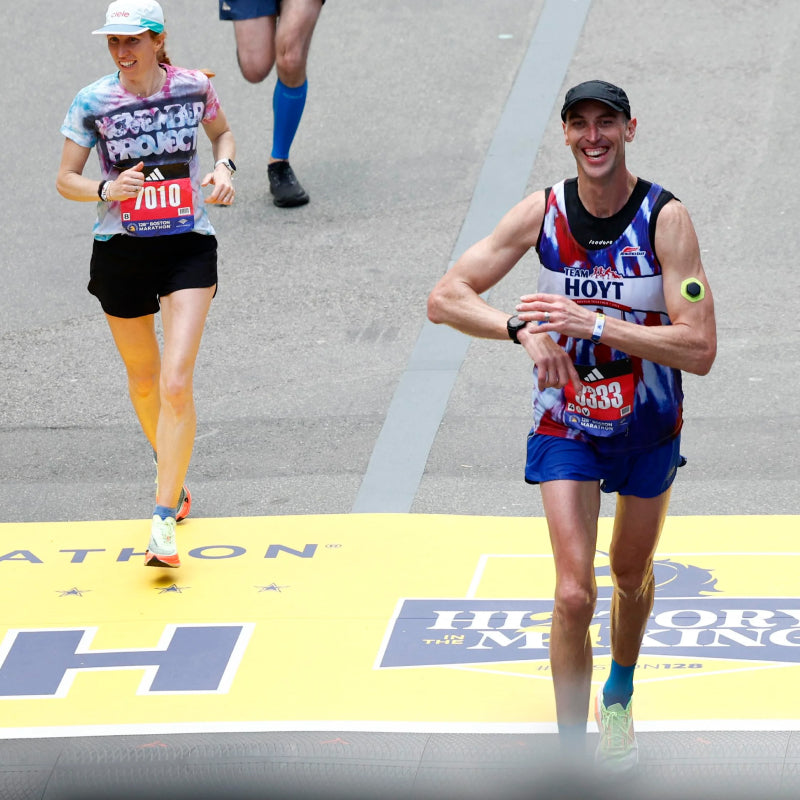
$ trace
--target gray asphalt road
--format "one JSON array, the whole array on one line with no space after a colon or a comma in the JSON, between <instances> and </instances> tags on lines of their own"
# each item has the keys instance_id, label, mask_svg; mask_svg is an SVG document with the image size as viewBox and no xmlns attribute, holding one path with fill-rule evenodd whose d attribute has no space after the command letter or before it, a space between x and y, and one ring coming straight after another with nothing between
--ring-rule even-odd
<instances>
[{"instance_id":1,"label":"gray asphalt road","mask_svg":"<svg viewBox=\"0 0 800 800\"><path fill-rule=\"evenodd\" d=\"M272 83L248 86L237 72L231 27L217 21L215 2L165 0L173 62L216 70L215 83L238 141L237 205L213 212L221 249L221 278L196 372L199 435L189 478L198 517L351 512L355 507L383 430L409 409L402 388L424 329L426 295L457 253L462 225L471 220L488 231L507 206L488 202L478 219L469 214L496 134L546 4L541 0L415 0L402 4L357 0L330 0L325 9L311 50L309 103L291 158L313 201L302 209L278 210L270 204L265 179ZM793 0L730 2L586 0L587 14L555 94L584 79L601 77L626 86L640 127L628 156L631 169L672 189L692 213L717 305L719 356L710 376L686 379L684 454L690 459L673 491L673 514L798 514L799 327L793 301L798 211L794 154L798 93L800 5ZM123 373L96 302L86 291L93 207L60 199L53 186L61 148L60 123L76 91L111 68L102 42L88 33L101 22L104 4L35 0L9 8L0 38L6 104L2 225L3 312L0 323L0 521L140 518L149 515L153 480L150 453L130 410ZM413 457L396 479L411 486L410 512L521 515L542 513L537 491L522 482L525 437L529 424L529 367L519 350L506 342L466 342L428 452ZM503 145L524 148L531 171L521 177L521 195L573 173L555 106L540 107L550 73L523 79L545 120L541 137ZM492 301L508 309L536 280L536 256L530 256L492 293ZM746 763L755 751L751 738L729 758L731 741L700 765ZM785 766L793 751L784 740L759 763ZM565 30L538 31L548 45L562 46ZM580 16L579 0L561 0L561 8Z\"/></svg>"},{"instance_id":2,"label":"gray asphalt road","mask_svg":"<svg viewBox=\"0 0 800 800\"><path fill-rule=\"evenodd\" d=\"M216 20L213 4L171 0L167 6L170 52L175 63L210 67L239 144L238 205L212 213L221 244L221 280L197 367L198 440L190 475L198 515L217 516L350 512L424 323L426 294L450 263L491 143L544 4L525 0L387 3L332 0L322 15L312 50L309 103L291 159L313 198L306 208L279 211L270 204L265 181L272 83L250 86L237 73L231 27ZM629 157L633 170L674 190L693 215L719 310L719 357L710 377L688 379L684 452L690 460L674 491L672 511L678 514L797 513L798 374L790 362L798 341L798 320L789 302L796 235L789 117L797 101L795 36L800 10L793 1L725 3L593 1L558 93L586 77L601 76L626 86L641 125ZM40 0L14 10L1 35L8 108L4 170L9 188L2 205L4 294L0 333L0 518L6 521L133 518L147 516L153 488L149 453L130 411L123 374L95 300L85 291L93 207L59 198L53 184L61 147L59 125L76 90L110 69L103 43L88 33L102 16L102 6ZM427 458L412 481L411 511L511 515L540 513L538 494L520 479L529 414L529 367L516 349L496 342L470 342ZM540 142L529 142L530 191L572 173L571 159L561 140L557 108L549 108ZM493 300L507 308L535 281L535 256L530 256L494 291ZM487 231L494 223L490 206L482 216Z\"/></svg>"}]
</instances>

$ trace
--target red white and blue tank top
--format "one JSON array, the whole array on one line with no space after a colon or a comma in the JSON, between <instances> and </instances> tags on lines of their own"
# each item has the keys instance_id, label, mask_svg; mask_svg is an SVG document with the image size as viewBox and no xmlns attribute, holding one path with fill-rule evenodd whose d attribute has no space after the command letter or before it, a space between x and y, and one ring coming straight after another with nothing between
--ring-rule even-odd
<instances>
[{"instance_id":1,"label":"red white and blue tank top","mask_svg":"<svg viewBox=\"0 0 800 800\"><path fill-rule=\"evenodd\" d=\"M532 433L589 441L605 452L633 452L671 440L681 430L683 396L680 371L630 355L605 344L551 333L551 337L571 356L586 389L577 398L572 388L538 390L536 366L534 370L533 410L534 422ZM541 262L537 291L562 295L580 304L635 324L654 326L670 324L664 297L661 270L651 239L659 198L664 190L660 186L639 181L649 188L620 236L613 241L603 241L599 247L585 247L573 236L568 219L564 180L548 191L542 228L536 248Z\"/></svg>"}]
</instances>

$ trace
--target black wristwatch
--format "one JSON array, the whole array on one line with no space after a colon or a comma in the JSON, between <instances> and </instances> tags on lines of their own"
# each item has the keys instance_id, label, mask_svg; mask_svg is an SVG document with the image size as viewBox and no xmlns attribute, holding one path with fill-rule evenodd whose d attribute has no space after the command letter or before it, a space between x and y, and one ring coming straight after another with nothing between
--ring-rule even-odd
<instances>
[{"instance_id":1,"label":"black wristwatch","mask_svg":"<svg viewBox=\"0 0 800 800\"><path fill-rule=\"evenodd\" d=\"M519 342L518 335L519 331L526 327L528 321L522 321L516 314L507 319L507 331L510 339L517 344L522 344Z\"/></svg>"}]
</instances>

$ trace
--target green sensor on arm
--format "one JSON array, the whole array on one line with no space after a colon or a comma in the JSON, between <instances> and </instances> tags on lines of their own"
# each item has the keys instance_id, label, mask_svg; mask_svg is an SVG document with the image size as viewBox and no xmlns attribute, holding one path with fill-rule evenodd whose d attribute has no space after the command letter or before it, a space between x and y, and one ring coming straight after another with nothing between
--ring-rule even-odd
<instances>
[{"instance_id":1,"label":"green sensor on arm","mask_svg":"<svg viewBox=\"0 0 800 800\"><path fill-rule=\"evenodd\" d=\"M681 283L681 293L684 298L691 302L697 302L703 299L705 295L705 287L697 278L688 278Z\"/></svg>"}]
</instances>

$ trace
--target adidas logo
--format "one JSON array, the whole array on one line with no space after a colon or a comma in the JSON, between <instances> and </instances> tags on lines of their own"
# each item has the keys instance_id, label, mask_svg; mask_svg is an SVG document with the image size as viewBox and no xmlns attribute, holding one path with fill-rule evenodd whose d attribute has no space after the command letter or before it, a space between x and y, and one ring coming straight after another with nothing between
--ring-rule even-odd
<instances>
[{"instance_id":1,"label":"adidas logo","mask_svg":"<svg viewBox=\"0 0 800 800\"><path fill-rule=\"evenodd\" d=\"M230 11L231 9L230 5L226 2L223 2L221 7L223 11Z\"/></svg>"},{"instance_id":2,"label":"adidas logo","mask_svg":"<svg viewBox=\"0 0 800 800\"><path fill-rule=\"evenodd\" d=\"M165 178L159 169L156 166L145 179L147 181L161 181L165 180Z\"/></svg>"},{"instance_id":3,"label":"adidas logo","mask_svg":"<svg viewBox=\"0 0 800 800\"><path fill-rule=\"evenodd\" d=\"M593 368L588 374L583 377L583 382L593 382L603 380L605 376L603 374L598 368Z\"/></svg>"}]
</instances>

